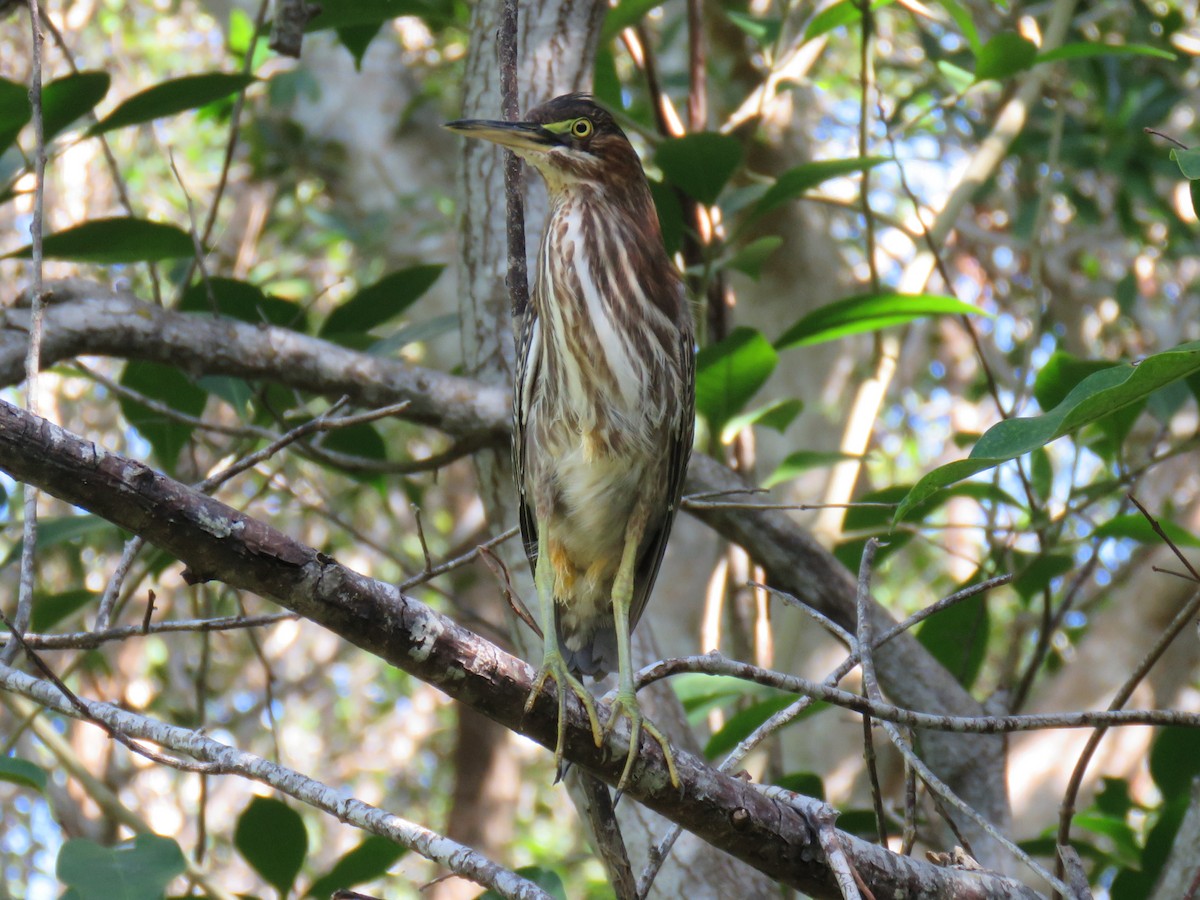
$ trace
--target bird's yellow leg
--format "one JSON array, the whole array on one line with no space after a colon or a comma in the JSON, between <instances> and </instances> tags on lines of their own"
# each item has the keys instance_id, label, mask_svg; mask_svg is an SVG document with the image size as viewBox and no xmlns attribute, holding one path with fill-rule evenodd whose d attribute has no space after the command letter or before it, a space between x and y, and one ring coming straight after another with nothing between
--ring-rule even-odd
<instances>
[{"instance_id":1,"label":"bird's yellow leg","mask_svg":"<svg viewBox=\"0 0 1200 900\"><path fill-rule=\"evenodd\" d=\"M570 673L558 645L554 603L554 589L555 579L549 544L543 528L539 540L539 550L535 573L535 584L540 606L540 620L544 637L543 661L524 706L524 713L528 714L549 679L553 679L558 687L557 695L558 711L555 759L556 772L561 776L563 769L563 751L565 735L565 705L566 689L570 689L580 700L586 709L596 747L602 745L603 737L592 695L577 678Z\"/></svg>"},{"instance_id":2,"label":"bird's yellow leg","mask_svg":"<svg viewBox=\"0 0 1200 900\"><path fill-rule=\"evenodd\" d=\"M613 584L612 597L618 652L619 683L617 696L611 705L610 716L605 727L605 736L611 730L620 715L626 715L631 721L630 743L624 768L617 787L619 793L624 790L638 752L641 729L645 730L661 746L672 784L677 789L681 784L667 737L650 721L642 716L633 682L630 617L633 594L633 579L638 549L644 529L644 516L636 510L627 530L621 561Z\"/></svg>"}]
</instances>

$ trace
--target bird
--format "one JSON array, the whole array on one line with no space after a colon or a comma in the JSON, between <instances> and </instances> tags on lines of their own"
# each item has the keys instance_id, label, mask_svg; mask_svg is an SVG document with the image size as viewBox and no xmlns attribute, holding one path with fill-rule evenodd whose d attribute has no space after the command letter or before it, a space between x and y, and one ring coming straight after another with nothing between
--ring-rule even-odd
<instances>
[{"instance_id":1,"label":"bird","mask_svg":"<svg viewBox=\"0 0 1200 900\"><path fill-rule=\"evenodd\" d=\"M640 710L633 680L631 634L646 609L678 508L693 442L695 395L695 342L693 321L682 278L664 246L659 219L638 154L612 114L585 93L569 93L536 106L520 121L465 119L445 124L452 131L508 148L540 174L547 188L549 208L536 260L531 300L524 312L516 311L517 352L513 402L513 457L522 535L536 586L544 642L542 663L524 707L527 715L550 680L557 684L558 720L555 760L560 777L563 771L565 696L568 689L582 700L598 748L621 715L630 719L631 737L618 792L629 783L643 730L661 746L674 787L681 785L668 739ZM619 683L605 728L600 729L594 701L580 677L602 678L616 668Z\"/></svg>"}]
</instances>

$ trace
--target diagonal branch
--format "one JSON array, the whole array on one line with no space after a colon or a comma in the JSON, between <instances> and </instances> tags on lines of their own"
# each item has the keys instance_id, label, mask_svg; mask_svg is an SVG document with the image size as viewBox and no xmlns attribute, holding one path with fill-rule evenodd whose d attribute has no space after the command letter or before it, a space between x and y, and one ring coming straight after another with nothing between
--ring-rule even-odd
<instances>
[{"instance_id":1,"label":"diagonal branch","mask_svg":"<svg viewBox=\"0 0 1200 900\"><path fill-rule=\"evenodd\" d=\"M270 598L501 723L551 748L556 738L554 698L543 698L527 717L521 714L534 675L531 667L389 585L363 576L272 528L139 463L111 453L21 409L0 402L0 469L142 536L184 561L189 582L215 579ZM815 817L821 804L785 803L763 796L750 785L716 771L680 750L675 753L683 790L672 790L661 751L649 740L643 745L629 795L777 880L815 896L836 896L836 883L818 839ZM900 890L909 896L1034 897L1033 891L995 875L944 869L898 855L845 834L838 834L848 856L868 886L888 895ZM593 745L585 714L575 699L569 697L566 757L614 785L619 776L630 729L622 721L601 749Z\"/></svg>"},{"instance_id":2,"label":"diagonal branch","mask_svg":"<svg viewBox=\"0 0 1200 900\"><path fill-rule=\"evenodd\" d=\"M371 408L408 401L407 417L473 443L507 446L510 423L509 392L504 388L358 352L278 327L169 311L86 280L78 279L49 283L50 301L46 306L42 366L47 366L83 353L150 360L176 366L193 375L222 374L263 379L334 398L345 396L355 405ZM742 545L766 572L769 586L797 597L851 632L855 627L855 582L851 575L831 554L781 510L707 507L688 510L728 539ZM876 653L876 663L884 689L902 706L952 715L980 716L984 710L912 635L903 634ZM930 734L921 739L928 763L944 780L995 823L1008 821L1001 737ZM19 383L23 377L30 311L26 305L0 311L0 386ZM723 464L694 452L684 492L711 496L745 491L753 487ZM874 630L884 632L894 624L889 614L873 602Z\"/></svg>"}]
</instances>

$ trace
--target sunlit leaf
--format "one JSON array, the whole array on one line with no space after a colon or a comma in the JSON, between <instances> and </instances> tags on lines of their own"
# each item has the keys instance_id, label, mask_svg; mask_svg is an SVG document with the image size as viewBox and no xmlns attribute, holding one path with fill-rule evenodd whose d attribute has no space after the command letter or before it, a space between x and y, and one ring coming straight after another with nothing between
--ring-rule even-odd
<instances>
[{"instance_id":1,"label":"sunlit leaf","mask_svg":"<svg viewBox=\"0 0 1200 900\"><path fill-rule=\"evenodd\" d=\"M283 801L268 797L255 797L238 818L234 836L234 843L239 852L261 877L279 891L281 896L286 896L290 891L307 853L308 843L307 833L300 815Z\"/></svg>"},{"instance_id":2,"label":"sunlit leaf","mask_svg":"<svg viewBox=\"0 0 1200 900\"><path fill-rule=\"evenodd\" d=\"M624 28L632 26L639 22L649 11L663 4L663 0L621 0L607 10L601 37L601 42L606 43L617 36Z\"/></svg>"},{"instance_id":3,"label":"sunlit leaf","mask_svg":"<svg viewBox=\"0 0 1200 900\"><path fill-rule=\"evenodd\" d=\"M0 758L0 781L34 789L38 791L44 791L47 783L48 777L46 771L39 766L26 760L14 757L4 756Z\"/></svg>"},{"instance_id":4,"label":"sunlit leaf","mask_svg":"<svg viewBox=\"0 0 1200 900\"><path fill-rule=\"evenodd\" d=\"M957 0L940 0L940 4L952 18L970 47L973 55L978 56L983 46L979 36L970 11Z\"/></svg>"},{"instance_id":5,"label":"sunlit leaf","mask_svg":"<svg viewBox=\"0 0 1200 900\"><path fill-rule=\"evenodd\" d=\"M738 414L730 419L723 428L721 438L722 444L730 444L740 430L756 425L767 427L782 433L803 409L803 402L794 398L775 401L764 406Z\"/></svg>"},{"instance_id":6,"label":"sunlit leaf","mask_svg":"<svg viewBox=\"0 0 1200 900\"><path fill-rule=\"evenodd\" d=\"M748 736L760 725L773 715L796 702L799 698L792 695L773 692L777 695L755 703L751 706L739 711L727 720L724 726L709 739L704 749L705 756L712 759L727 753Z\"/></svg>"},{"instance_id":7,"label":"sunlit leaf","mask_svg":"<svg viewBox=\"0 0 1200 900\"><path fill-rule=\"evenodd\" d=\"M162 82L136 94L123 102L107 116L88 130L90 135L100 134L119 128L151 121L201 107L243 90L258 79L253 76L237 73L206 73L186 76Z\"/></svg>"},{"instance_id":8,"label":"sunlit leaf","mask_svg":"<svg viewBox=\"0 0 1200 900\"><path fill-rule=\"evenodd\" d=\"M756 218L799 196L828 180L862 171L889 161L886 157L863 157L846 159L823 160L799 165L781 174L756 204L751 215Z\"/></svg>"},{"instance_id":9,"label":"sunlit leaf","mask_svg":"<svg viewBox=\"0 0 1200 900\"><path fill-rule=\"evenodd\" d=\"M60 259L99 264L120 264L188 257L194 253L194 246L190 236L175 226L133 217L113 217L91 220L57 233L45 235L43 239L43 254L46 259ZM27 245L0 258L30 258L32 253L31 245Z\"/></svg>"},{"instance_id":10,"label":"sunlit leaf","mask_svg":"<svg viewBox=\"0 0 1200 900\"><path fill-rule=\"evenodd\" d=\"M1099 525L1092 534L1096 538L1107 538L1130 539L1146 545L1157 546L1163 545L1163 538L1158 535L1145 517L1139 514L1127 514L1115 517ZM1200 547L1200 538L1183 528L1170 521L1159 518L1158 523L1163 532L1176 546Z\"/></svg>"},{"instance_id":11,"label":"sunlit leaf","mask_svg":"<svg viewBox=\"0 0 1200 900\"><path fill-rule=\"evenodd\" d=\"M808 42L837 28L858 22L861 18L861 3L856 0L843 0L824 9L810 20L804 35L804 42ZM891 3L895 0L875 0L870 7L873 12Z\"/></svg>"},{"instance_id":12,"label":"sunlit leaf","mask_svg":"<svg viewBox=\"0 0 1200 900\"><path fill-rule=\"evenodd\" d=\"M141 834L131 841L107 848L83 838L70 839L61 847L57 860L56 873L59 880L73 889L82 900L161 900L167 885L186 870L186 861L177 843L171 839L152 834Z\"/></svg>"},{"instance_id":13,"label":"sunlit leaf","mask_svg":"<svg viewBox=\"0 0 1200 900\"><path fill-rule=\"evenodd\" d=\"M763 266L770 257L783 243L783 238L777 235L765 235L740 248L725 262L725 266L738 270L756 280L759 278Z\"/></svg>"},{"instance_id":14,"label":"sunlit leaf","mask_svg":"<svg viewBox=\"0 0 1200 900\"><path fill-rule=\"evenodd\" d=\"M742 160L742 144L737 138L712 132L698 132L666 140L656 149L655 161L667 179L703 205L714 205L720 192Z\"/></svg>"},{"instance_id":15,"label":"sunlit leaf","mask_svg":"<svg viewBox=\"0 0 1200 900\"><path fill-rule=\"evenodd\" d=\"M810 470L835 465L836 463L857 458L852 455L834 451L817 451L801 450L788 455L762 484L763 488L769 488L778 484L795 478Z\"/></svg>"},{"instance_id":16,"label":"sunlit leaf","mask_svg":"<svg viewBox=\"0 0 1200 900\"><path fill-rule=\"evenodd\" d=\"M935 295L910 295L887 291L853 296L815 309L790 327L776 342L777 349L782 350L794 347L815 344L859 333L870 332L931 316L946 315L990 315L979 308L950 297Z\"/></svg>"},{"instance_id":17,"label":"sunlit leaf","mask_svg":"<svg viewBox=\"0 0 1200 900\"><path fill-rule=\"evenodd\" d=\"M1126 364L1109 368L1093 373L1078 384L1061 403L1043 415L1004 420L989 429L976 444L968 458L939 467L926 475L913 487L896 512L896 521L900 521L913 506L923 501L938 489L1022 455L1135 403L1143 402L1148 395L1165 385L1200 371L1200 343L1192 343L1148 357L1136 366Z\"/></svg>"},{"instance_id":18,"label":"sunlit leaf","mask_svg":"<svg viewBox=\"0 0 1200 900\"><path fill-rule=\"evenodd\" d=\"M41 550L86 539L99 534L112 534L117 531L116 526L97 516L85 514L81 515L49 516L39 515L36 546ZM9 552L0 563L0 571L17 561L21 556L23 548L23 537L18 537Z\"/></svg>"},{"instance_id":19,"label":"sunlit leaf","mask_svg":"<svg viewBox=\"0 0 1200 900\"><path fill-rule=\"evenodd\" d=\"M702 348L697 355L696 409L707 420L712 431L718 435L730 419L741 411L749 400L763 385L779 361L776 352L761 333L751 328L740 327L721 342Z\"/></svg>"},{"instance_id":20,"label":"sunlit leaf","mask_svg":"<svg viewBox=\"0 0 1200 900\"><path fill-rule=\"evenodd\" d=\"M780 33L782 23L779 18L754 16L728 9L725 13L728 20L753 40L761 46L768 47L774 44Z\"/></svg>"},{"instance_id":21,"label":"sunlit leaf","mask_svg":"<svg viewBox=\"0 0 1200 900\"><path fill-rule=\"evenodd\" d=\"M988 80L1001 80L1028 69L1037 61L1038 49L1034 43L1016 32L1002 32L995 35L984 44L976 55L975 79L976 83Z\"/></svg>"},{"instance_id":22,"label":"sunlit leaf","mask_svg":"<svg viewBox=\"0 0 1200 900\"><path fill-rule=\"evenodd\" d=\"M1141 44L1107 44L1091 42L1073 42L1039 54L1036 61L1042 63L1108 56L1146 56L1175 61L1177 55L1158 47Z\"/></svg>"},{"instance_id":23,"label":"sunlit leaf","mask_svg":"<svg viewBox=\"0 0 1200 900\"><path fill-rule=\"evenodd\" d=\"M1178 165L1183 175L1190 180L1200 179L1200 147L1186 150L1174 149L1170 150L1170 156Z\"/></svg>"}]
</instances>

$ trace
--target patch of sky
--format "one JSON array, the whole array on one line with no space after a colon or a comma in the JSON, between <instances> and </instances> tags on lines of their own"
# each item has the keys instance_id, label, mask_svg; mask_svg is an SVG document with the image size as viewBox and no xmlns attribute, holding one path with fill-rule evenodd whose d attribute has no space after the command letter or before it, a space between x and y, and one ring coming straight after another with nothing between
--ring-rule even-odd
<instances>
[{"instance_id":1,"label":"patch of sky","mask_svg":"<svg viewBox=\"0 0 1200 900\"><path fill-rule=\"evenodd\" d=\"M939 380L945 377L946 371L945 365L939 360L934 359L929 366L929 372L932 377Z\"/></svg>"},{"instance_id":2,"label":"patch of sky","mask_svg":"<svg viewBox=\"0 0 1200 900\"><path fill-rule=\"evenodd\" d=\"M1086 614L1077 610L1070 610L1065 615L1063 621L1066 627L1075 629L1084 627L1087 624L1088 618Z\"/></svg>"},{"instance_id":3,"label":"patch of sky","mask_svg":"<svg viewBox=\"0 0 1200 900\"><path fill-rule=\"evenodd\" d=\"M257 701L256 695L249 691L236 691L233 695L233 706L236 711L243 714L249 712L255 705Z\"/></svg>"}]
</instances>

